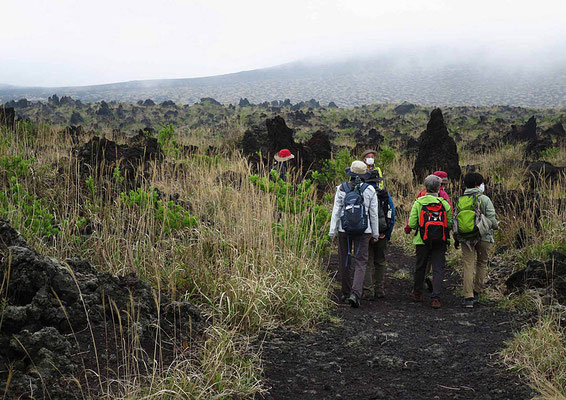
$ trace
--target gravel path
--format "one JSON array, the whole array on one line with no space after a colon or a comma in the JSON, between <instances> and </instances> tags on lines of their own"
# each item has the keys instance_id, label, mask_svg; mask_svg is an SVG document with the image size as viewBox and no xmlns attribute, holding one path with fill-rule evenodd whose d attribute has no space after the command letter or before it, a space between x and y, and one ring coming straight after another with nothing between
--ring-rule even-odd
<instances>
[{"instance_id":1,"label":"gravel path","mask_svg":"<svg viewBox=\"0 0 566 400\"><path fill-rule=\"evenodd\" d=\"M374 301L365 301L359 310L338 304L333 314L340 319L339 323L328 323L313 333L298 333L280 330L261 335L265 373L270 390L264 399L531 399L534 393L516 375L507 371L499 364L498 354L504 343L519 326L513 319L513 314L484 303L470 311L460 307L461 299L452 293L461 285L458 273L447 272L442 308L438 310L431 309L427 298L424 304L411 303L408 296L411 289L412 279L391 278L394 271L410 272L415 258L403 254L400 249L392 248L388 255L389 268L386 288L387 298ZM334 257L330 266L337 267Z\"/></svg>"}]
</instances>

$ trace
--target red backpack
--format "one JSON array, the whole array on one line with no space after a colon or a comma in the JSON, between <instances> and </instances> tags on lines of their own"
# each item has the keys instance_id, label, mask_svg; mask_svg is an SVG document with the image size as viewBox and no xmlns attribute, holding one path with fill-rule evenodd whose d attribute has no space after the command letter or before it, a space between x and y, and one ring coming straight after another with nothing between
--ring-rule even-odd
<instances>
[{"instance_id":1,"label":"red backpack","mask_svg":"<svg viewBox=\"0 0 566 400\"><path fill-rule=\"evenodd\" d=\"M433 244L446 242L447 236L446 232L448 227L447 214L442 202L423 205L419 218L419 227L421 238L425 244Z\"/></svg>"}]
</instances>

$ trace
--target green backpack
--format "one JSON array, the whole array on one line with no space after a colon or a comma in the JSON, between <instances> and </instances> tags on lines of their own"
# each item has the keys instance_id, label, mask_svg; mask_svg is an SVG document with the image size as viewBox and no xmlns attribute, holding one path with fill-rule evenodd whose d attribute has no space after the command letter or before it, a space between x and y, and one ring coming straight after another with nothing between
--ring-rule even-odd
<instances>
[{"instance_id":1,"label":"green backpack","mask_svg":"<svg viewBox=\"0 0 566 400\"><path fill-rule=\"evenodd\" d=\"M477 194L464 195L460 196L456 202L453 227L454 237L460 241L470 241L479 240L481 236L479 225L481 222L482 214L480 208L481 202L478 197L480 196Z\"/></svg>"}]
</instances>

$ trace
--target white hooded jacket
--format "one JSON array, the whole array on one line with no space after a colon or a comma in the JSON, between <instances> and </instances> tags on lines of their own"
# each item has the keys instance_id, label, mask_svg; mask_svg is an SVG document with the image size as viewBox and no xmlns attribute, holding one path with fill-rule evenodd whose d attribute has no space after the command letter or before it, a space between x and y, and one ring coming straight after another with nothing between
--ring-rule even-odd
<instances>
[{"instance_id":1,"label":"white hooded jacket","mask_svg":"<svg viewBox=\"0 0 566 400\"><path fill-rule=\"evenodd\" d=\"M379 236L378 211L378 202L375 189L369 184L362 194L366 211L366 214L369 214L369 223L365 233L370 233L377 240ZM346 192L342 190L341 185L338 186L336 191L333 210L330 225L329 237L333 237L336 236L337 232L344 232L341 225L342 208L346 194Z\"/></svg>"}]
</instances>

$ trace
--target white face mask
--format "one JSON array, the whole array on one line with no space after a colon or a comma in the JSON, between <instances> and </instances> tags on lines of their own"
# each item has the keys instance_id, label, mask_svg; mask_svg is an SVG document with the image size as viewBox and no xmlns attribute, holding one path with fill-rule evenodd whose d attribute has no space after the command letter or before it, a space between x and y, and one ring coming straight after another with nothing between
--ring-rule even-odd
<instances>
[{"instance_id":1,"label":"white face mask","mask_svg":"<svg viewBox=\"0 0 566 400\"><path fill-rule=\"evenodd\" d=\"M483 182L479 187L480 192L484 193L483 192L485 191L485 186Z\"/></svg>"},{"instance_id":2,"label":"white face mask","mask_svg":"<svg viewBox=\"0 0 566 400\"><path fill-rule=\"evenodd\" d=\"M373 165L375 161L374 158L366 158L365 161L366 164L369 165Z\"/></svg>"}]
</instances>

